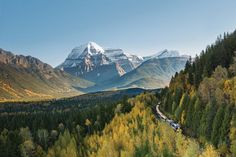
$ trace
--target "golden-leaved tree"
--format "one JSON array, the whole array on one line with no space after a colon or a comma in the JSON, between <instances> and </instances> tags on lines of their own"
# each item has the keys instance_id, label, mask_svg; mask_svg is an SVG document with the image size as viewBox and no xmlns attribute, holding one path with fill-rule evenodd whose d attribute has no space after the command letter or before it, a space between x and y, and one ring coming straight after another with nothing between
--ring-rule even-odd
<instances>
[{"instance_id":1,"label":"golden-leaved tree","mask_svg":"<svg viewBox=\"0 0 236 157\"><path fill-rule=\"evenodd\" d=\"M135 156L139 157L146 156L173 156L194 157L210 155L214 156L218 156L218 153L214 150L212 146L207 146L206 149L202 148L201 150L198 143L194 140L186 137L182 135L181 131L176 133L170 126L163 122L157 121L152 113L150 108L145 105L146 100L150 99L151 95L147 94L145 95L141 95L134 99L130 101L134 106L130 113L116 115L109 125L107 125L101 134L94 134L90 136L86 137L85 142L87 154L90 157L120 157Z\"/></svg>"},{"instance_id":2,"label":"golden-leaved tree","mask_svg":"<svg viewBox=\"0 0 236 157\"><path fill-rule=\"evenodd\" d=\"M58 137L60 138L55 142L54 146L49 149L48 152L47 157L78 157L77 147L76 142L74 137L72 136L71 135L68 130L64 130L66 131Z\"/></svg>"}]
</instances>

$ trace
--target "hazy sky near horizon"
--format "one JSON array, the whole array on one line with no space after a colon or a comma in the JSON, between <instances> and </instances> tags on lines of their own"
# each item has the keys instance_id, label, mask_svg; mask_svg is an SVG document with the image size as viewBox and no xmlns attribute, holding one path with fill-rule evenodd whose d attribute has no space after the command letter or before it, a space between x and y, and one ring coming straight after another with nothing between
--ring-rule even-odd
<instances>
[{"instance_id":1,"label":"hazy sky near horizon","mask_svg":"<svg viewBox=\"0 0 236 157\"><path fill-rule=\"evenodd\" d=\"M213 43L218 35L228 32L232 32L236 27L236 0L132 0L0 0L0 48L11 51L16 54L30 55L38 58L45 62L55 66L63 62L73 48L89 41L93 41L106 48L121 48L126 52L132 53L143 56L152 54L160 51L164 49L177 50L185 54L194 55L204 49L209 44Z\"/></svg>"}]
</instances>

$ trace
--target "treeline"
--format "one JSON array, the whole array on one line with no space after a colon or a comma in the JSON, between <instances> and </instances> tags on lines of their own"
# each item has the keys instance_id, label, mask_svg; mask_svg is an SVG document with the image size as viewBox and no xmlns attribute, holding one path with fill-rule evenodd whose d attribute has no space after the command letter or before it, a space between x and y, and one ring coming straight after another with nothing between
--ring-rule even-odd
<instances>
[{"instance_id":1,"label":"treeline","mask_svg":"<svg viewBox=\"0 0 236 157\"><path fill-rule=\"evenodd\" d=\"M184 133L193 137L197 137L201 143L211 143L218 149L222 156L231 155L236 157L236 83L235 85L236 77L236 31L231 34L225 34L222 39L220 36L213 45L209 46L198 56L193 60L191 59L187 62L184 70L174 76L171 80L169 88L164 89L160 95L162 102L161 108L173 118L181 123Z\"/></svg>"}]
</instances>

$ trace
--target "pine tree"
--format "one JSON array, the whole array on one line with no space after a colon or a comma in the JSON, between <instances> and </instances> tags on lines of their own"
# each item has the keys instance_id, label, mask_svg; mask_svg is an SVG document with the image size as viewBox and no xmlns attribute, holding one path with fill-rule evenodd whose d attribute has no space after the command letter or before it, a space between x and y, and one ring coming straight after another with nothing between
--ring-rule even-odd
<instances>
[{"instance_id":1,"label":"pine tree","mask_svg":"<svg viewBox=\"0 0 236 157\"><path fill-rule=\"evenodd\" d=\"M194 97L191 97L189 104L187 108L186 124L186 125L188 128L192 128L192 122L194 114L194 105L196 100L196 96L192 96Z\"/></svg>"},{"instance_id":2,"label":"pine tree","mask_svg":"<svg viewBox=\"0 0 236 157\"><path fill-rule=\"evenodd\" d=\"M198 128L200 124L201 116L201 108L200 99L197 98L197 99L194 105L194 111L192 123L193 123L193 130L196 136L197 134L198 136Z\"/></svg>"},{"instance_id":3,"label":"pine tree","mask_svg":"<svg viewBox=\"0 0 236 157\"><path fill-rule=\"evenodd\" d=\"M204 110L201 118L200 125L198 130L199 134L201 137L205 137L207 130L207 124L208 126L207 122L207 118L211 108L212 104L210 103L209 102L206 106L205 110Z\"/></svg>"},{"instance_id":4,"label":"pine tree","mask_svg":"<svg viewBox=\"0 0 236 157\"><path fill-rule=\"evenodd\" d=\"M220 133L219 131L223 121L224 115L224 109L223 105L219 107L216 114L214 119L212 128L211 141L215 146L217 146L219 142L220 137Z\"/></svg>"},{"instance_id":5,"label":"pine tree","mask_svg":"<svg viewBox=\"0 0 236 157\"><path fill-rule=\"evenodd\" d=\"M231 116L231 112L232 108L231 105L227 105L226 109L225 110L224 117L221 128L220 129L220 142L222 143L226 143L228 138L227 134L228 134L230 126Z\"/></svg>"},{"instance_id":6,"label":"pine tree","mask_svg":"<svg viewBox=\"0 0 236 157\"><path fill-rule=\"evenodd\" d=\"M207 115L206 122L206 126L205 126L206 128L205 133L205 137L210 141L211 138L212 128L213 123L215 115L217 110L215 101L211 101L213 102L210 102L209 111Z\"/></svg>"}]
</instances>

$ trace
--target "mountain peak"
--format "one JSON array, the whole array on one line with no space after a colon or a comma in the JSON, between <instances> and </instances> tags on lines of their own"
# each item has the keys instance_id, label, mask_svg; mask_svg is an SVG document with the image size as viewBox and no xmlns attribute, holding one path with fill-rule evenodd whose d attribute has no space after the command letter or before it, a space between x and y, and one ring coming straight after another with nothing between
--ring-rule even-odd
<instances>
[{"instance_id":1,"label":"mountain peak","mask_svg":"<svg viewBox=\"0 0 236 157\"><path fill-rule=\"evenodd\" d=\"M161 51L155 55L153 56L159 58L176 57L179 57L180 56L178 51L174 50L170 50L164 49L166 50Z\"/></svg>"},{"instance_id":2,"label":"mountain peak","mask_svg":"<svg viewBox=\"0 0 236 157\"><path fill-rule=\"evenodd\" d=\"M102 53L104 53L105 52L103 48L96 43L94 42L89 41L91 42L89 42L78 47L75 47L69 55L68 58L71 59L75 59L86 56L87 55L92 55L90 56L96 55Z\"/></svg>"}]
</instances>

